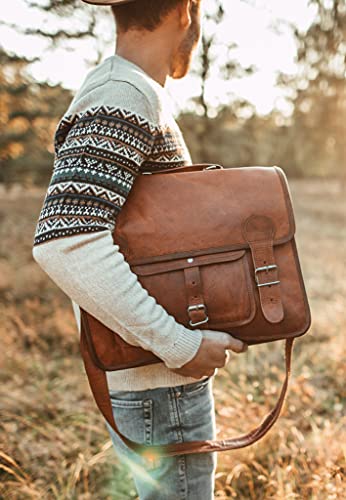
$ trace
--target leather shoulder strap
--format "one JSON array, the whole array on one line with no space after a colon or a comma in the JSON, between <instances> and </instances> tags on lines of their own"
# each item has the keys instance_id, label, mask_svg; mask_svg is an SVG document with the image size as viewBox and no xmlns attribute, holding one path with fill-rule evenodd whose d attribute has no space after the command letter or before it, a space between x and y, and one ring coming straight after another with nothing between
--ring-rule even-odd
<instances>
[{"instance_id":1,"label":"leather shoulder strap","mask_svg":"<svg viewBox=\"0 0 346 500\"><path fill-rule=\"evenodd\" d=\"M197 441L149 446L134 442L122 434L117 427L113 414L108 388L106 373L94 364L93 360L89 352L85 334L82 315L80 346L86 372L92 392L99 409L108 423L120 437L128 447L143 457L149 459L179 455L184 454L201 453L205 453L214 451L218 452L246 447L254 443L263 437L270 429L279 417L283 404L287 390L291 367L291 358L294 339L287 339L285 351L286 371L286 376L277 402L273 409L264 419L259 426L247 433L238 437L222 440L215 440Z\"/></svg>"}]
</instances>

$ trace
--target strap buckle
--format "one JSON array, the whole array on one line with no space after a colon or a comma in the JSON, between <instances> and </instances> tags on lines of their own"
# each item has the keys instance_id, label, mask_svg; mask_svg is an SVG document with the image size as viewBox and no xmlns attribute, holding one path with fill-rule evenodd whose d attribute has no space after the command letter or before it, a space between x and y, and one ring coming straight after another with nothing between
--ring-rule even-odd
<instances>
[{"instance_id":1,"label":"strap buckle","mask_svg":"<svg viewBox=\"0 0 346 500\"><path fill-rule=\"evenodd\" d=\"M255 271L255 280L257 284L257 287L260 287L278 284L281 282L279 280L277 281L263 283L259 283L259 279L258 278L257 273L265 271L266 272L273 269L277 269L278 266L274 264L273 265L269 265L256 268Z\"/></svg>"},{"instance_id":2,"label":"strap buckle","mask_svg":"<svg viewBox=\"0 0 346 500\"><path fill-rule=\"evenodd\" d=\"M197 322L193 323L190 318L189 325L191 326L195 326L206 323L209 319L207 315L206 308L205 304L201 304L203 303L195 305L188 306L187 311L189 313L193 310L199 310L203 309L206 317L204 320Z\"/></svg>"}]
</instances>

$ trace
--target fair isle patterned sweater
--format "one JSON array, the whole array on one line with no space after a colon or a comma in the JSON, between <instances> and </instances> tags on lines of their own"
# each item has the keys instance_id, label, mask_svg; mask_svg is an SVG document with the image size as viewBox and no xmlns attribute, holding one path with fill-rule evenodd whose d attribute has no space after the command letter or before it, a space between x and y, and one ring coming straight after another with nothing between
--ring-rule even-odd
<instances>
[{"instance_id":1,"label":"fair isle patterned sweater","mask_svg":"<svg viewBox=\"0 0 346 500\"><path fill-rule=\"evenodd\" d=\"M171 168L191 163L191 159L179 128L172 114L168 95L163 87L135 64L117 55L112 55L90 71L57 127L55 138L55 160L52 174L38 219L34 237L32 252L34 259L56 284L71 299L79 334L80 328L80 306L129 343L154 352L163 362L107 373L109 389L133 391L186 384L196 382L195 378L176 374L170 369L181 367L196 355L202 340L202 331L197 329L192 331L176 321L143 287L113 240L112 236L118 215L138 175L156 169Z\"/></svg>"}]
</instances>

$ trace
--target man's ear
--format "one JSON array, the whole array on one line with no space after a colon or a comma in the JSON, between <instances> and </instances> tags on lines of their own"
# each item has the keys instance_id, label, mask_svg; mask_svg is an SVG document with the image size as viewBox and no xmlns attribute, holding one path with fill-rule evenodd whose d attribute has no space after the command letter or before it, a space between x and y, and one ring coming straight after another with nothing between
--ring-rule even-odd
<instances>
[{"instance_id":1,"label":"man's ear","mask_svg":"<svg viewBox=\"0 0 346 500\"><path fill-rule=\"evenodd\" d=\"M191 16L191 10L192 0L183 0L182 2L178 4L178 8L179 20L180 25L183 29L187 30L191 24L192 21Z\"/></svg>"}]
</instances>

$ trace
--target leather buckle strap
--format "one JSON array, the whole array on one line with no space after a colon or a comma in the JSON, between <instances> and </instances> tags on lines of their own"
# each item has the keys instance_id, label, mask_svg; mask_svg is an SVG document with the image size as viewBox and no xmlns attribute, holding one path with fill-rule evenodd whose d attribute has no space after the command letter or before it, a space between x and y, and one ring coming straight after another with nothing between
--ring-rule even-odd
<instances>
[{"instance_id":1,"label":"leather buckle strap","mask_svg":"<svg viewBox=\"0 0 346 500\"><path fill-rule=\"evenodd\" d=\"M278 323L284 319L284 313L281 292L278 267L275 262L273 243L275 228L273 222L270 218L263 216L252 216L246 220L243 229L244 235L250 246L253 263L255 270L255 279L258 289L262 312L267 321L271 323Z\"/></svg>"},{"instance_id":2,"label":"leather buckle strap","mask_svg":"<svg viewBox=\"0 0 346 500\"><path fill-rule=\"evenodd\" d=\"M268 286L278 284L281 282L279 280L270 282L262 283L260 283L259 278L257 274L262 271L265 271L267 274L269 270L273 269L277 269L278 266L274 264L272 265L268 265L260 267L255 269L255 279L258 287Z\"/></svg>"},{"instance_id":3,"label":"leather buckle strap","mask_svg":"<svg viewBox=\"0 0 346 500\"><path fill-rule=\"evenodd\" d=\"M191 320L191 318L189 322L190 326L194 326L205 323L207 322L209 318L208 317L206 313L206 308L205 304L198 304L196 305L188 306L187 311L190 317L190 312L192 311L196 311L203 310L203 311L205 315L205 319L201 321L193 323Z\"/></svg>"},{"instance_id":4,"label":"leather buckle strap","mask_svg":"<svg viewBox=\"0 0 346 500\"><path fill-rule=\"evenodd\" d=\"M187 311L189 318L189 326L195 326L207 323L209 319L207 313L207 309L204 303L203 293L201 280L199 266L192 266L184 269L185 284L187 296L187 302L188 304Z\"/></svg>"}]
</instances>

